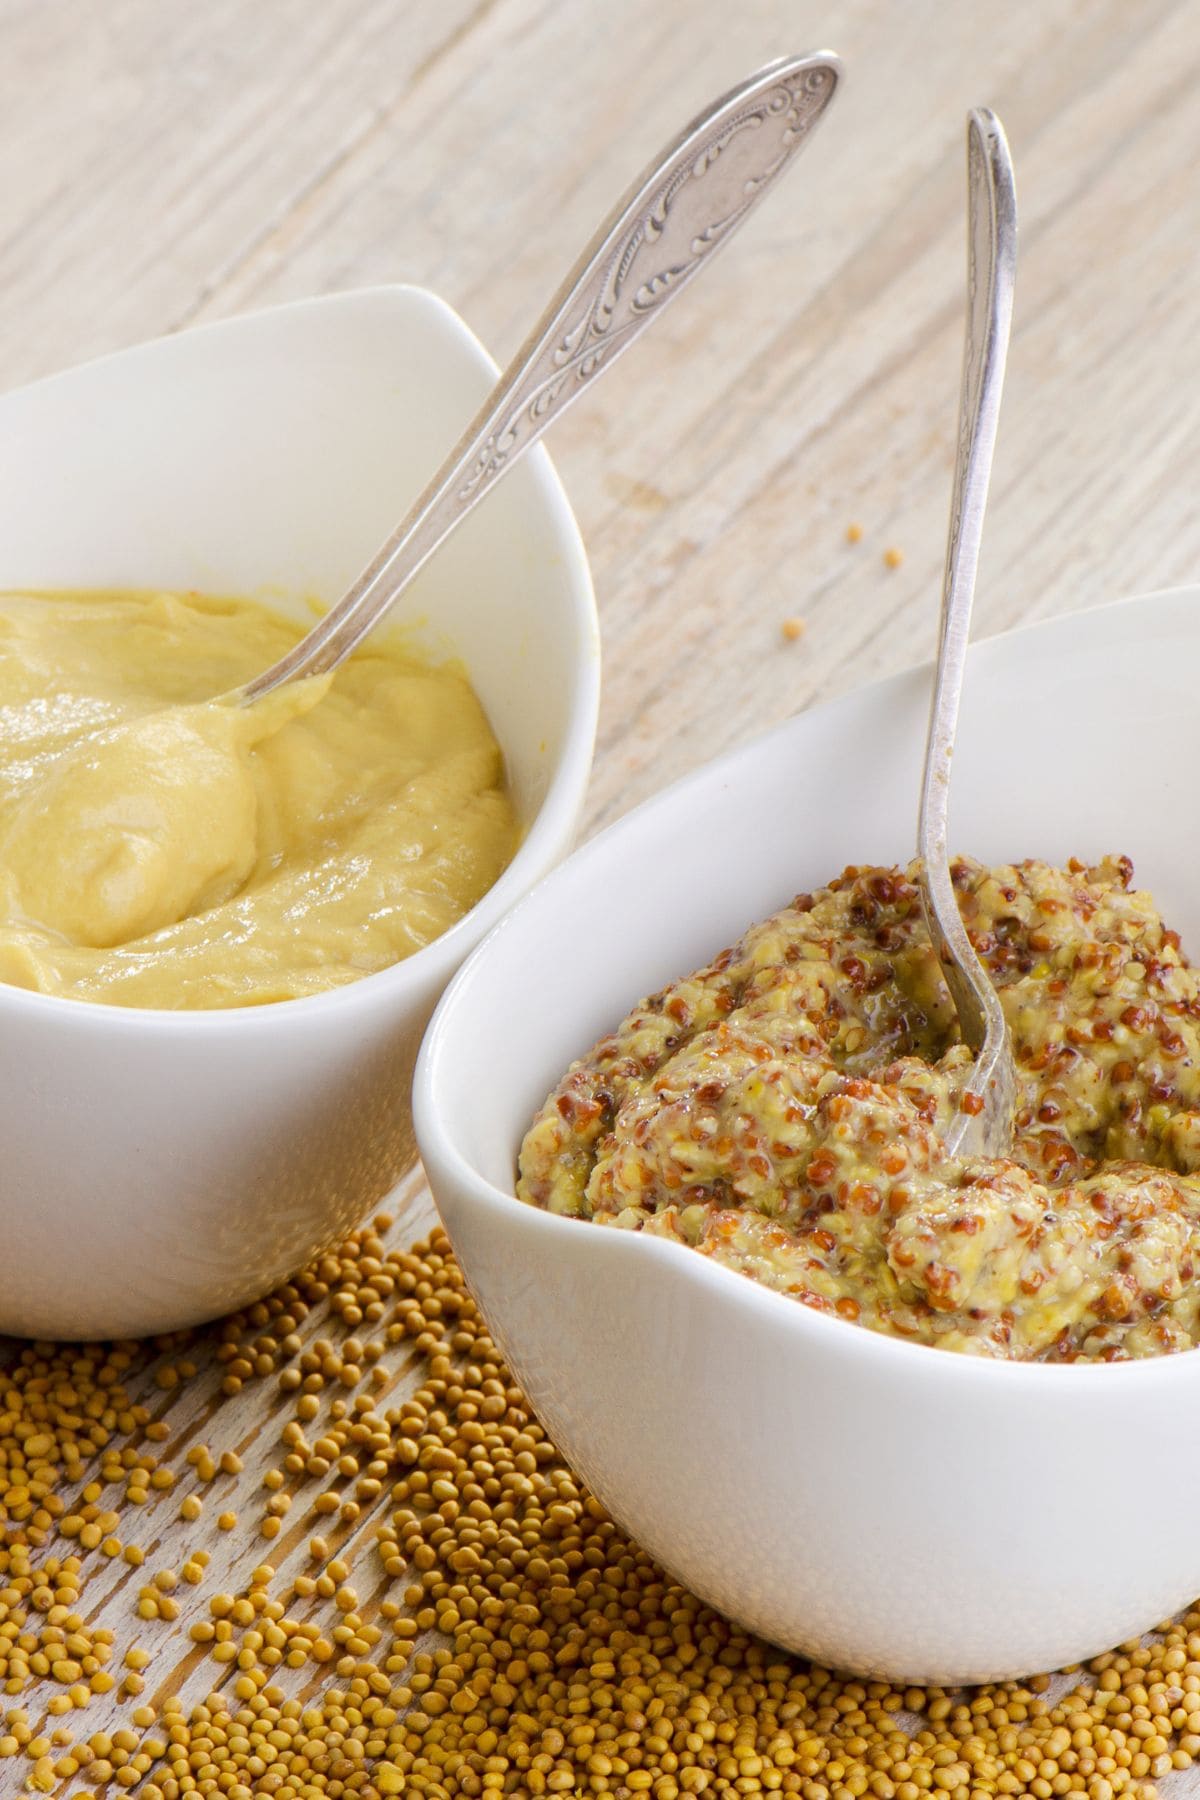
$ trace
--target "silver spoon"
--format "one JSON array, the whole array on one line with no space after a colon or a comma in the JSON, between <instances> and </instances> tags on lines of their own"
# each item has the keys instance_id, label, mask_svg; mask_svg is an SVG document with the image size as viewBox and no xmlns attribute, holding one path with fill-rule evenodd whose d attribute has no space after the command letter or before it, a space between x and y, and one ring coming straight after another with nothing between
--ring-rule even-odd
<instances>
[{"instance_id":1,"label":"silver spoon","mask_svg":"<svg viewBox=\"0 0 1200 1800\"><path fill-rule=\"evenodd\" d=\"M772 61L710 106L665 149L605 221L461 440L396 530L342 598L289 653L241 689L241 699L253 702L284 682L334 669L362 641L444 539L573 401L652 322L737 228L805 144L836 90L842 68L835 54L823 52Z\"/></svg>"},{"instance_id":2,"label":"silver spoon","mask_svg":"<svg viewBox=\"0 0 1200 1800\"><path fill-rule=\"evenodd\" d=\"M951 769L963 682L981 534L992 463L1011 319L1016 247L1016 200L1011 158L1001 124L992 112L979 108L968 115L968 311L959 410L958 438L935 675L921 794L918 849L922 864L921 891L927 927L957 1011L964 1040L975 1052L975 1063L945 1143L953 1155L1005 1156L1009 1150L1016 1096L1016 1075L1007 1023L996 991L971 944L957 904L948 859L948 806Z\"/></svg>"}]
</instances>

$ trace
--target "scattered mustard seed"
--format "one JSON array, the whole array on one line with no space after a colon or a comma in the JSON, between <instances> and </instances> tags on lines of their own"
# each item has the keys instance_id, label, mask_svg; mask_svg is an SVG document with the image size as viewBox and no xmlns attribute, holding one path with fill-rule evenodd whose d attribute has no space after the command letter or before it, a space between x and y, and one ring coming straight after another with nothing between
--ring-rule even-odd
<instances>
[{"instance_id":1,"label":"scattered mustard seed","mask_svg":"<svg viewBox=\"0 0 1200 1800\"><path fill-rule=\"evenodd\" d=\"M425 1800L679 1799L770 1795L825 1800L1149 1800L1157 1781L1200 1760L1200 1609L1075 1671L1050 1694L1046 1677L953 1692L860 1681L810 1666L738 1631L669 1579L624 1535L568 1468L537 1422L482 1323L443 1235L408 1250L387 1249L377 1220L254 1307L218 1328L223 1365L243 1384L271 1378L295 1415L275 1451L280 1479L262 1485L342 1527L350 1510L373 1509L346 1553L320 1535L307 1539L308 1576L261 1563L229 1591L204 1595L209 1556L198 1549L179 1561L186 1602L208 1616L181 1620L172 1571L163 1568L139 1593L218 1685L202 1702L140 1700L152 1655L135 1645L114 1654L113 1632L89 1625L88 1577L111 1566L82 1540L87 1526L111 1536L137 1505L152 1508L175 1474L145 1454L150 1415L128 1399L137 1347L27 1346L0 1375L0 1760L16 1760L0 1790L106 1800L125 1790L155 1800L214 1794L234 1800L367 1800L411 1794ZM414 1356L419 1387L387 1403L370 1382L343 1383L340 1370L397 1367ZM304 1349L303 1321L318 1305L356 1344ZM225 1459L200 1446L184 1462L208 1481ZM94 1729L98 1696L131 1708L106 1730ZM179 1397L196 1374L174 1344ZM304 1685L303 1702L274 1683L286 1677ZM145 1560L132 1544L120 1552L132 1568Z\"/></svg>"}]
</instances>

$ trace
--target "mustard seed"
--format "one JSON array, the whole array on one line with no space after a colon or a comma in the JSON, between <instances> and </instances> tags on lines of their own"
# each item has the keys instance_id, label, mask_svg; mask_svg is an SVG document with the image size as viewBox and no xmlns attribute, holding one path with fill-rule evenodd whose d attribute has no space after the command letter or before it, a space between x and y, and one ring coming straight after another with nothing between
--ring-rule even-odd
<instances>
[{"instance_id":1,"label":"mustard seed","mask_svg":"<svg viewBox=\"0 0 1200 1800\"><path fill-rule=\"evenodd\" d=\"M617 1527L561 1460L509 1375L440 1233L414 1249L390 1250L369 1226L258 1304L219 1327L222 1366L247 1383L300 1370L306 1312L319 1304L358 1344L323 1342L320 1359L364 1368L391 1345L418 1359L418 1389L390 1406L366 1391L325 1400L324 1472L283 1439L267 1490L345 1523L347 1505L369 1511L369 1526L336 1555L327 1536L308 1539L309 1573L291 1578L264 1562L222 1592L204 1595L208 1553L191 1551L178 1569L209 1615L177 1629L221 1686L197 1705L169 1696L157 1713L141 1697L151 1654L89 1626L84 1528L111 1535L159 1490L138 1446L149 1433L122 1387L137 1353L130 1347L37 1346L19 1350L0 1380L0 1710L0 1758L20 1759L21 1791L50 1792L78 1776L97 1798L126 1789L156 1800L218 1792L235 1800L308 1800L339 1793L449 1800L561 1795L610 1800L773 1795L809 1800L1149 1800L1153 1782L1200 1759L1200 1607L1048 1688L1042 1677L956 1693L857 1681L809 1666L741 1633L665 1576ZM55 1723L116 1689L107 1661L123 1664L119 1699L131 1709L83 1743ZM177 1578L163 1568L137 1594L167 1619ZM199 1481L216 1477L218 1461L201 1445L183 1459ZM272 1683L288 1670L313 1696L302 1705ZM181 1396L192 1379L178 1339L170 1349ZM31 1437L46 1478L28 1479ZM13 1701L28 1693L41 1731ZM144 1560L132 1545L120 1552L132 1568ZM110 1483L121 1504L101 1513Z\"/></svg>"}]
</instances>

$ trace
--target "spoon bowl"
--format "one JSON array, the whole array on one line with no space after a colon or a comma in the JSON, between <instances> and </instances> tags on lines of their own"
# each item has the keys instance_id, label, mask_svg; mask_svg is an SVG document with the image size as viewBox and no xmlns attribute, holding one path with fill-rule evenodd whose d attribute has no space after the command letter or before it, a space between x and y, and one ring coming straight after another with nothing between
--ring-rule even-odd
<instances>
[{"instance_id":1,"label":"spoon bowl","mask_svg":"<svg viewBox=\"0 0 1200 1800\"><path fill-rule=\"evenodd\" d=\"M907 862L930 678L928 666L804 714L651 800L576 853L509 916L464 965L440 1004L418 1062L413 1109L424 1163L447 1229L489 1325L549 1431L613 1515L681 1581L750 1630L821 1662L895 1680L973 1683L1054 1668L1126 1641L1200 1594L1200 1555L1189 1498L1200 1481L1200 1441L1180 1425L1200 1406L1200 1353L1121 1364L1039 1365L1000 1362L906 1343L813 1311L673 1242L551 1215L514 1199L515 1156L529 1121L565 1068L643 995L704 962L751 923L853 862ZM1192 953L1200 953L1200 894L1182 847L1188 773L1200 757L1200 589L1184 589L1048 622L970 648L970 701L955 755L955 847L989 861L1126 852ZM1153 1532L1145 1528L1149 1472L1158 1495Z\"/></svg>"}]
</instances>

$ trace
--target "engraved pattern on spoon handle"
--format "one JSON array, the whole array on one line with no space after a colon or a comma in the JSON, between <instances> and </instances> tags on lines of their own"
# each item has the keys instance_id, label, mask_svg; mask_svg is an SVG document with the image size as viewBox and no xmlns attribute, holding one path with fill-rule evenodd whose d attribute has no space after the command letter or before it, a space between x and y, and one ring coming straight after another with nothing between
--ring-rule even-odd
<instances>
[{"instance_id":1,"label":"engraved pattern on spoon handle","mask_svg":"<svg viewBox=\"0 0 1200 1800\"><path fill-rule=\"evenodd\" d=\"M496 425L485 433L477 463L464 484L464 496L498 469L520 444L532 439L575 398L580 388L622 351L659 310L697 274L706 259L728 238L801 147L832 96L839 75L833 59L808 57L767 67L686 129L618 206L565 284L547 316L517 358L518 368L495 412Z\"/></svg>"},{"instance_id":2,"label":"engraved pattern on spoon handle","mask_svg":"<svg viewBox=\"0 0 1200 1800\"><path fill-rule=\"evenodd\" d=\"M443 539L549 426L703 268L802 149L837 88L841 65L831 53L817 53L770 63L707 109L678 136L632 187L597 233L460 442L400 525L343 597L293 651L245 687L242 698L255 700L283 681L332 669L361 641Z\"/></svg>"},{"instance_id":3,"label":"engraved pattern on spoon handle","mask_svg":"<svg viewBox=\"0 0 1200 1800\"><path fill-rule=\"evenodd\" d=\"M918 849L923 863L922 896L930 935L957 1009L964 1035L977 1057L966 1091L983 1104L980 1113L961 1112L946 1137L952 1152L987 1148L989 1154L1003 1154L1010 1134L1016 1083L1006 1023L997 993L971 944L958 907L948 861L948 808L952 759L958 722L984 513L991 470L1011 320L1016 240L1015 192L1011 161L1003 130L994 114L979 108L968 119L968 312L960 399L959 428L940 621L938 654L921 797Z\"/></svg>"}]
</instances>

